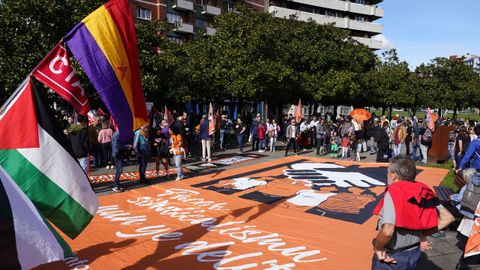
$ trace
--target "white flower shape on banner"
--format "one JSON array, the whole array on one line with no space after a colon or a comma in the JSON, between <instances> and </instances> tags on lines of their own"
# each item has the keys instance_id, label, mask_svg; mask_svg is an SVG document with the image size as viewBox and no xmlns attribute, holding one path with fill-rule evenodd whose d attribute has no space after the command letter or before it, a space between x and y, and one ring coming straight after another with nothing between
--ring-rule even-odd
<instances>
[{"instance_id":1,"label":"white flower shape on banner","mask_svg":"<svg viewBox=\"0 0 480 270\"><path fill-rule=\"evenodd\" d=\"M315 185L320 186L335 186L345 188L354 186L364 188L369 188L375 186L384 186L386 185L382 182L358 172L351 172L346 168L340 165L325 163L300 163L296 164L293 164L291 169L284 170L284 175L295 181L302 181L306 183L306 186L311 186ZM328 169L337 169L337 171L328 171ZM338 171L338 169L345 169L345 171Z\"/></svg>"}]
</instances>

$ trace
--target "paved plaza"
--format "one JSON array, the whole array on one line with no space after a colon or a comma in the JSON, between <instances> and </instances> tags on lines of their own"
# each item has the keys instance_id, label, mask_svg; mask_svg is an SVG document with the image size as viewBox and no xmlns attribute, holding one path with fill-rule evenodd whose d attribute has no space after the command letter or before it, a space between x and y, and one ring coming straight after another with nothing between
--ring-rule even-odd
<instances>
[{"instance_id":1,"label":"paved plaza","mask_svg":"<svg viewBox=\"0 0 480 270\"><path fill-rule=\"evenodd\" d=\"M437 238L429 237L429 241L433 243L433 249L427 252L422 254L418 269L454 269L459 259L461 252L457 245L458 241L456 237L457 233L454 229L459 224L457 222L450 226L446 233L446 237L442 238ZM192 171L186 177L184 181L191 177L202 175L218 173L227 170L231 170L248 166L263 162L273 161L280 159L284 156L283 144L279 143L279 149L274 153L267 152L263 153L253 152L246 152L246 154L262 154L260 158L248 160L237 164L233 164L229 166L205 167L198 157L194 157L187 159L185 166ZM112 193L108 185L102 185L95 188L98 195L101 196L107 195ZM361 154L361 162L371 163L375 163L375 155L371 155L367 152ZM213 152L213 159L220 156L231 155L237 154L238 149L231 149L223 152ZM149 185L160 185L172 181L173 177L169 180L162 178L154 178ZM112 173L115 171L102 168L92 170L93 175ZM318 157L314 151L304 151L298 156L314 157ZM136 189L146 185L134 182L126 185L129 188ZM136 165L130 165L125 168L125 172L138 170ZM154 170L155 166L154 162L149 162L147 170ZM366 242L365 246L370 248L370 243ZM480 269L479 267L472 269Z\"/></svg>"}]
</instances>

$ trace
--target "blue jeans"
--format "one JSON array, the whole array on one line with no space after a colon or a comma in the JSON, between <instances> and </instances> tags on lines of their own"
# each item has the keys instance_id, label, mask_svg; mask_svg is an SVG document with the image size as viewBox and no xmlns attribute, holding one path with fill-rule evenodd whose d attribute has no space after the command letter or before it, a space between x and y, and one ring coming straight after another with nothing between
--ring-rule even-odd
<instances>
[{"instance_id":1,"label":"blue jeans","mask_svg":"<svg viewBox=\"0 0 480 270\"><path fill-rule=\"evenodd\" d=\"M88 157L83 157L85 158L77 158L78 161L81 167L87 175L88 173L88 164L89 160Z\"/></svg>"},{"instance_id":2,"label":"blue jeans","mask_svg":"<svg viewBox=\"0 0 480 270\"><path fill-rule=\"evenodd\" d=\"M455 158L455 152L453 148L454 144L454 142L449 142L448 146L449 148L448 147L449 155L449 159L454 160Z\"/></svg>"},{"instance_id":3,"label":"blue jeans","mask_svg":"<svg viewBox=\"0 0 480 270\"><path fill-rule=\"evenodd\" d=\"M261 139L257 140L259 141L259 150L264 150L265 148L265 139Z\"/></svg>"},{"instance_id":4,"label":"blue jeans","mask_svg":"<svg viewBox=\"0 0 480 270\"><path fill-rule=\"evenodd\" d=\"M124 164L124 160L123 157L116 157L114 158L115 162L115 172L114 187L120 188L118 187L122 186L120 184L120 177L123 171Z\"/></svg>"},{"instance_id":5,"label":"blue jeans","mask_svg":"<svg viewBox=\"0 0 480 270\"><path fill-rule=\"evenodd\" d=\"M220 129L220 133L219 140L220 148L223 149L225 148L224 141L225 134L226 130L224 129Z\"/></svg>"},{"instance_id":6,"label":"blue jeans","mask_svg":"<svg viewBox=\"0 0 480 270\"><path fill-rule=\"evenodd\" d=\"M175 166L177 167L177 176L178 178L182 178L184 176L183 174L183 170L182 163L183 155L174 155Z\"/></svg>"},{"instance_id":7,"label":"blue jeans","mask_svg":"<svg viewBox=\"0 0 480 270\"><path fill-rule=\"evenodd\" d=\"M418 139L413 141L412 142L412 149L411 158L416 161L417 160L419 159L422 160L422 157L419 145ZM417 149L420 153L420 154L417 158Z\"/></svg>"},{"instance_id":8,"label":"blue jeans","mask_svg":"<svg viewBox=\"0 0 480 270\"><path fill-rule=\"evenodd\" d=\"M377 260L375 256L373 256L372 261L372 270L415 270L421 253L419 247L417 247L412 249L404 251L395 252L388 255L388 256L393 258L398 262L395 264L388 264L381 261Z\"/></svg>"},{"instance_id":9,"label":"blue jeans","mask_svg":"<svg viewBox=\"0 0 480 270\"><path fill-rule=\"evenodd\" d=\"M394 144L393 147L393 157L396 157L402 154L402 150L405 145L405 144L400 143L402 144Z\"/></svg>"},{"instance_id":10,"label":"blue jeans","mask_svg":"<svg viewBox=\"0 0 480 270\"><path fill-rule=\"evenodd\" d=\"M140 180L145 180L145 175L147 163L147 156L145 155L139 154L138 157L139 170Z\"/></svg>"},{"instance_id":11,"label":"blue jeans","mask_svg":"<svg viewBox=\"0 0 480 270\"><path fill-rule=\"evenodd\" d=\"M240 150L240 152L243 152L243 145L244 135L242 134L237 134L237 140Z\"/></svg>"}]
</instances>

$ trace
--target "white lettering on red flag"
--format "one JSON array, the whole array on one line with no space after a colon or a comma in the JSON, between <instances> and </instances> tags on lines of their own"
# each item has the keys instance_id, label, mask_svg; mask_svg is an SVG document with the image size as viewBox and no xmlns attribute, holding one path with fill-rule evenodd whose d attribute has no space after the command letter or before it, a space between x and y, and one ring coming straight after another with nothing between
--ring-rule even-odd
<instances>
[{"instance_id":1,"label":"white lettering on red flag","mask_svg":"<svg viewBox=\"0 0 480 270\"><path fill-rule=\"evenodd\" d=\"M74 107L78 111L82 114L87 113L89 109L89 102L81 85L75 69L72 64L65 48L60 42L42 61L33 72L33 74L38 80L57 93Z\"/></svg>"}]
</instances>

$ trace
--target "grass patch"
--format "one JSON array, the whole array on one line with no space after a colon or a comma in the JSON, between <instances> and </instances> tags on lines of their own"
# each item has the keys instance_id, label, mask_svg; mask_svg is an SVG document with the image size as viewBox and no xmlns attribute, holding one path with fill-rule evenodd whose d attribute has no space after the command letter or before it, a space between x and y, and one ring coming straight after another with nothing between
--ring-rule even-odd
<instances>
[{"instance_id":1,"label":"grass patch","mask_svg":"<svg viewBox=\"0 0 480 270\"><path fill-rule=\"evenodd\" d=\"M458 192L458 188L455 184L454 182L455 178L454 170L452 168L452 160L448 162L443 164L428 164L423 167L425 167L440 168L449 170L448 174L445 177L442 181L440 185L440 186L445 187L452 189L454 193Z\"/></svg>"}]
</instances>

